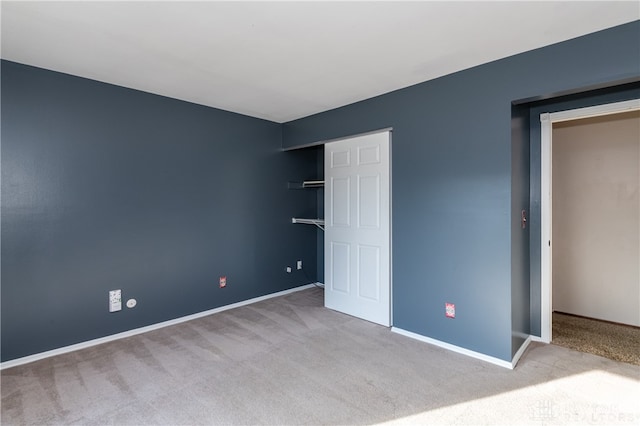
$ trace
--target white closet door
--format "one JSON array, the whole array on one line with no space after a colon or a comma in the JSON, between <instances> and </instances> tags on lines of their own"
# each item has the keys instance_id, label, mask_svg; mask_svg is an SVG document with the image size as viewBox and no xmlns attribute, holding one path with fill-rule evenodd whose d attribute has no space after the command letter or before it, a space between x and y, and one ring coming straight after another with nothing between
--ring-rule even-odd
<instances>
[{"instance_id":1,"label":"white closet door","mask_svg":"<svg viewBox=\"0 0 640 426\"><path fill-rule=\"evenodd\" d=\"M325 307L386 326L390 324L390 156L390 132L368 134L325 144Z\"/></svg>"}]
</instances>

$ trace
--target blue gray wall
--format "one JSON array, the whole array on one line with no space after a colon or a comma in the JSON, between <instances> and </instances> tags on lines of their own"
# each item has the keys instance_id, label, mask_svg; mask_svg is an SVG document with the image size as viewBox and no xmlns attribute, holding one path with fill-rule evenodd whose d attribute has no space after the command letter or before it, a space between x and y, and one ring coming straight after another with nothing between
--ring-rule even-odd
<instances>
[{"instance_id":1,"label":"blue gray wall","mask_svg":"<svg viewBox=\"0 0 640 426\"><path fill-rule=\"evenodd\" d=\"M529 109L525 106L513 106L511 117L512 128L511 141L512 166L511 185L511 309L512 331L512 357L529 336L530 328L530 277L529 264L530 260L529 245L529 224L530 170ZM522 221L522 213L524 209L526 220L523 228Z\"/></svg>"},{"instance_id":2,"label":"blue gray wall","mask_svg":"<svg viewBox=\"0 0 640 426\"><path fill-rule=\"evenodd\" d=\"M520 213L519 205L525 197L526 146L515 154L512 137L512 104L617 84L640 78L640 20L635 22L480 66L340 108L284 124L283 145L286 149L388 127L393 127L392 157L393 251L393 324L397 327L504 360L510 360L520 341L513 339L527 323L530 292L526 280L526 265L522 265L522 256L526 256L527 235L513 236ZM456 303L457 317L452 320L444 317L444 302ZM512 259L520 264L512 271Z\"/></svg>"},{"instance_id":3,"label":"blue gray wall","mask_svg":"<svg viewBox=\"0 0 640 426\"><path fill-rule=\"evenodd\" d=\"M281 125L270 122L10 62L2 61L2 97L1 160L2 170L1 359L5 361L183 316L316 281L316 231L311 227L291 225L291 216L315 216L317 206L316 193L287 190L287 182L315 178L317 153L311 151L281 152ZM124 299L137 298L138 307L115 313L107 312L108 290L122 289ZM294 266L297 259L303 259L306 274L284 272L287 265ZM228 288L218 289L218 276L227 275Z\"/></svg>"},{"instance_id":4,"label":"blue gray wall","mask_svg":"<svg viewBox=\"0 0 640 426\"><path fill-rule=\"evenodd\" d=\"M317 278L319 282L324 283L324 231L320 229L316 229L317 247ZM316 175L319 180L324 180L324 145L319 145L317 148L317 168ZM324 218L324 187L322 188L318 188L317 193L317 209L316 218Z\"/></svg>"},{"instance_id":5,"label":"blue gray wall","mask_svg":"<svg viewBox=\"0 0 640 426\"><path fill-rule=\"evenodd\" d=\"M320 157L315 149L280 151L321 141L389 127L393 127L392 162L394 326L508 361L528 330L536 335L536 302L539 316L539 285L534 276L539 204L536 217L536 178L535 113L544 102L558 102L558 96L640 80L640 20L636 22L508 58L283 125L57 73L2 61L2 330L2 361L52 349L183 316L321 279L321 266L316 264L321 237L313 227L290 225L291 216L315 216L322 207L317 191L289 191L285 182L319 178ZM107 291L121 287L124 298L135 297L140 302L136 309L107 313ZM519 228L520 212L527 199L527 160L530 166L531 206L528 233ZM302 258L306 273L285 274L284 267ZM444 302L456 303L457 318L444 318ZM219 275L227 275L230 284L223 291L216 286ZM527 244L531 251L531 265L527 265Z\"/></svg>"}]
</instances>

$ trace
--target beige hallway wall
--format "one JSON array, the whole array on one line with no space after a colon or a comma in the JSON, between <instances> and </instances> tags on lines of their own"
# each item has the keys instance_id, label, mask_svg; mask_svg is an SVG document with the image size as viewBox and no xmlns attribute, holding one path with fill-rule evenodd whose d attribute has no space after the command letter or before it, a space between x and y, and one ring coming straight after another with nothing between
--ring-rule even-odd
<instances>
[{"instance_id":1,"label":"beige hallway wall","mask_svg":"<svg viewBox=\"0 0 640 426\"><path fill-rule=\"evenodd\" d=\"M553 165L552 176L553 218L552 222L553 260L553 310L640 326L640 111L553 124Z\"/></svg>"}]
</instances>

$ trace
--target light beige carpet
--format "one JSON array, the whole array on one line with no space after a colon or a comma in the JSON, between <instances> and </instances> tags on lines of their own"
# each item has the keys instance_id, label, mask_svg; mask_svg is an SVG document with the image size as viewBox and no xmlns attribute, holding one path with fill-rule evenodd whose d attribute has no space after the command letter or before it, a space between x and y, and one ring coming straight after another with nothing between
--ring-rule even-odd
<instances>
[{"instance_id":1,"label":"light beige carpet","mask_svg":"<svg viewBox=\"0 0 640 426\"><path fill-rule=\"evenodd\" d=\"M553 312L552 317L552 343L558 345L579 351L605 357L617 361L640 365L640 328L617 324L563 313Z\"/></svg>"},{"instance_id":2,"label":"light beige carpet","mask_svg":"<svg viewBox=\"0 0 640 426\"><path fill-rule=\"evenodd\" d=\"M1 376L1 425L252 425L257 424L276 425L429 424L551 425L556 424L637 424L639 420L640 367L551 345L531 344L514 371L393 333L389 329L323 308L323 290L313 288L98 346L3 370Z\"/></svg>"}]
</instances>

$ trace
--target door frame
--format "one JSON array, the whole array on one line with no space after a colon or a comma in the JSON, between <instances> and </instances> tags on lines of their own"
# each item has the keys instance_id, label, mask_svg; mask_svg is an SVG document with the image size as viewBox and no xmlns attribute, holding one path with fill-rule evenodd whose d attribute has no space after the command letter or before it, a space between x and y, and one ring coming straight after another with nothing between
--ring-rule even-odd
<instances>
[{"instance_id":1,"label":"door frame","mask_svg":"<svg viewBox=\"0 0 640 426\"><path fill-rule=\"evenodd\" d=\"M541 131L541 197L540 201L541 211L541 260L540 264L541 282L541 332L540 341L551 344L552 336L552 247L551 243L552 231L552 160L553 124L561 122L640 110L640 98L627 101L618 102L551 113L540 113Z\"/></svg>"},{"instance_id":2,"label":"door frame","mask_svg":"<svg viewBox=\"0 0 640 426\"><path fill-rule=\"evenodd\" d=\"M393 127L387 127L365 132L353 134L332 139L320 141L314 145L321 144L324 146L329 143L341 141L358 137L374 134L388 132L388 138L389 150L388 154L389 158L388 167L388 177L389 181L388 190L389 211L388 213L389 221L388 225L389 229L388 250L389 254L389 304L389 328L393 327L394 322L393 307L393 230L393 189L393 157L392 153L393 139ZM327 216L327 203L325 202L324 206L325 210L324 213L325 221ZM325 236L324 244L325 248L327 242ZM325 257L324 262L328 261Z\"/></svg>"}]
</instances>

